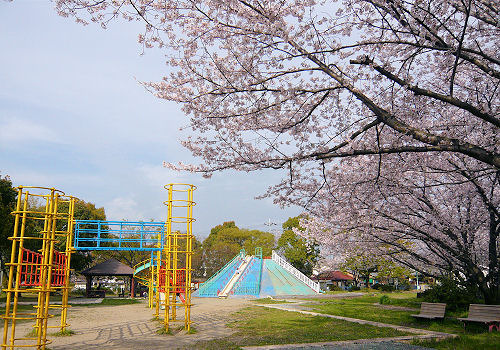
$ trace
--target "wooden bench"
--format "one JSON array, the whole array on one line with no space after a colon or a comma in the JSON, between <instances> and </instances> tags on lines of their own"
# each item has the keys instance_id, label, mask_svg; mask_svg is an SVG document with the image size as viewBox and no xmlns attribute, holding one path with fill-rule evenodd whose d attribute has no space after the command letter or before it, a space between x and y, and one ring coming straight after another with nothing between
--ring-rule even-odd
<instances>
[{"instance_id":1,"label":"wooden bench","mask_svg":"<svg viewBox=\"0 0 500 350\"><path fill-rule=\"evenodd\" d=\"M417 318L432 319L443 319L445 315L446 303L432 303L422 302L421 305L420 313L415 315L410 315Z\"/></svg>"},{"instance_id":2,"label":"wooden bench","mask_svg":"<svg viewBox=\"0 0 500 350\"><path fill-rule=\"evenodd\" d=\"M495 326L500 332L500 305L470 304L467 318L457 318L464 323L464 329L467 322L485 323L489 328L490 333Z\"/></svg>"}]
</instances>

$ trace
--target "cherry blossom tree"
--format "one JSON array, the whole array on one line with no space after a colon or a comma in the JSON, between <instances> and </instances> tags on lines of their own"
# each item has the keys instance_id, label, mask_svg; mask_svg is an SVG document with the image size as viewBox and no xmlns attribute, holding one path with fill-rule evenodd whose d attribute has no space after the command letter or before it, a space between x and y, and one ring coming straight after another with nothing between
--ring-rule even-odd
<instances>
[{"instance_id":1,"label":"cherry blossom tree","mask_svg":"<svg viewBox=\"0 0 500 350\"><path fill-rule=\"evenodd\" d=\"M498 210L500 203L499 181L500 177L498 170L485 167L478 162L473 168L465 159L419 155L404 158L404 163L395 159L387 159L385 166L379 169L378 162L366 160L360 165L360 159L344 160L341 169L326 172L325 179L304 180L301 190L305 196L295 195L296 204L310 207L315 217L302 224L307 227L309 236L322 241L340 261L347 260L360 251L365 255L386 257L398 263L430 276L439 277L446 272L453 272L473 290L479 291L488 303L499 302L499 264L500 258L498 237L500 220ZM304 197L314 189L326 182L324 189L320 190L312 200ZM400 155L389 155L394 158ZM364 171L359 171L361 165Z\"/></svg>"},{"instance_id":2,"label":"cherry blossom tree","mask_svg":"<svg viewBox=\"0 0 500 350\"><path fill-rule=\"evenodd\" d=\"M500 162L499 146L500 10L498 2L487 0L275 0L264 1L250 0L55 0L56 8L62 16L74 16L82 23L99 22L104 28L119 17L146 24L138 40L144 48L156 46L165 49L169 74L158 82L144 83L145 87L161 98L181 103L192 131L182 144L203 161L198 165L164 163L168 167L202 172L208 176L213 172L230 168L245 171L267 168L287 170L283 181L271 187L266 195L283 205L291 203L302 205L315 217L310 220L311 235L336 247L359 241L414 268L436 274L441 270L456 270L481 290L487 300L499 302L499 268L498 239L500 228L498 193ZM348 235L349 239L335 240L342 235Z\"/></svg>"}]
</instances>

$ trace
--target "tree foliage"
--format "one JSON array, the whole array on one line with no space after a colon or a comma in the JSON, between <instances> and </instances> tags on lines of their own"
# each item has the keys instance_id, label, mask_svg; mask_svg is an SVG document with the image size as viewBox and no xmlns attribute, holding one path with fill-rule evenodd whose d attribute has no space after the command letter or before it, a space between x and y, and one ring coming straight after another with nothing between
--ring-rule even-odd
<instances>
[{"instance_id":1,"label":"tree foliage","mask_svg":"<svg viewBox=\"0 0 500 350\"><path fill-rule=\"evenodd\" d=\"M314 268L320 257L320 248L318 243L313 240L308 240L305 238L300 236L293 231L295 229L301 231L305 230L299 224L300 217L294 217L288 219L282 226L284 230L282 234L278 240L276 249L296 268L307 276L312 275Z\"/></svg>"},{"instance_id":2,"label":"tree foliage","mask_svg":"<svg viewBox=\"0 0 500 350\"><path fill-rule=\"evenodd\" d=\"M170 74L160 82L144 84L160 97L182 103L193 133L182 143L203 161L199 166L165 164L170 167L210 173L228 168L249 171L265 168L286 169L287 175L266 193L281 204L297 204L310 211L311 224L306 228L322 243L340 249L355 244L365 249L381 247L386 256L419 271L438 276L444 271L458 271L466 277L465 282L478 288L487 302L500 302L500 256L498 250L500 231L500 208L499 100L500 76L498 3L485 0L354 0L308 1L174 0L166 2L145 0L120 1L56 0L59 14L76 16L80 22L95 21L105 26L120 15L129 20L144 21L145 29L138 39L144 47L158 46L167 49Z\"/></svg>"},{"instance_id":3,"label":"tree foliage","mask_svg":"<svg viewBox=\"0 0 500 350\"><path fill-rule=\"evenodd\" d=\"M228 221L211 229L209 236L203 241L202 248L201 267L203 271L202 274L209 277L220 269L236 255L243 247L247 254L253 255L256 247L261 247L264 256L270 255L274 245L274 236L270 233L257 230L240 229L236 226L234 221Z\"/></svg>"},{"instance_id":4,"label":"tree foliage","mask_svg":"<svg viewBox=\"0 0 500 350\"><path fill-rule=\"evenodd\" d=\"M106 220L106 216L104 207L97 208L94 203L88 202L79 199L75 201L74 218L76 220ZM92 263L98 253L94 252L79 251L72 253L71 260L71 268L77 270L75 271L80 271L89 267Z\"/></svg>"},{"instance_id":5,"label":"tree foliage","mask_svg":"<svg viewBox=\"0 0 500 350\"><path fill-rule=\"evenodd\" d=\"M1 268L6 272L6 267L5 263L10 259L11 242L8 237L12 236L14 227L14 219L10 212L15 211L17 193L12 186L12 182L9 176L0 177L0 254Z\"/></svg>"},{"instance_id":6,"label":"tree foliage","mask_svg":"<svg viewBox=\"0 0 500 350\"><path fill-rule=\"evenodd\" d=\"M411 275L411 271L406 268L383 256L360 252L356 254L350 255L340 265L341 269L350 273L353 275L355 282L364 281L365 286L369 286L369 281L375 272L377 279L381 282L386 279L393 278L402 279L406 279Z\"/></svg>"}]
</instances>

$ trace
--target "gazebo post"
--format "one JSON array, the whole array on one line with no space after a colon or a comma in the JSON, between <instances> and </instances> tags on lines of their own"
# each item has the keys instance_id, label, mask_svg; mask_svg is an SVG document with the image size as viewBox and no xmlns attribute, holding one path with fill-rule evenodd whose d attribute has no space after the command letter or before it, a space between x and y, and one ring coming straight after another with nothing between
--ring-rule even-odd
<instances>
[{"instance_id":1,"label":"gazebo post","mask_svg":"<svg viewBox=\"0 0 500 350\"><path fill-rule=\"evenodd\" d=\"M86 277L86 282L87 280L86 287L86 296L88 299L89 295L89 291L91 290L92 286L92 275L88 275L84 276Z\"/></svg>"},{"instance_id":2,"label":"gazebo post","mask_svg":"<svg viewBox=\"0 0 500 350\"><path fill-rule=\"evenodd\" d=\"M131 286L130 285L131 298L134 298L135 296L135 280L133 276L133 275L129 278L131 278L130 282Z\"/></svg>"}]
</instances>

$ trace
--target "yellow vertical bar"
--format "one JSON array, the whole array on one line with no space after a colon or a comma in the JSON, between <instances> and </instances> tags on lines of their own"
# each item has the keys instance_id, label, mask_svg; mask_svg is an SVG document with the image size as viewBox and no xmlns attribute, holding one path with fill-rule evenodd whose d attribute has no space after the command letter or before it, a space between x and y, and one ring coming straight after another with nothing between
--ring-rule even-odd
<instances>
[{"instance_id":1,"label":"yellow vertical bar","mask_svg":"<svg viewBox=\"0 0 500 350\"><path fill-rule=\"evenodd\" d=\"M51 199L50 195L46 195L48 196L43 196L45 199L44 224L41 238L42 242L42 247L41 251L43 256L43 252L46 250L47 240L46 242L47 233L50 229L50 221L49 217L51 209ZM39 342L38 338L41 333L42 325L43 314L44 296L42 291L42 284L38 286L37 303L37 316L35 326L37 337L37 343ZM43 263L44 265L43 257L39 268L40 277L40 283L42 283L42 271L45 269Z\"/></svg>"},{"instance_id":2,"label":"yellow vertical bar","mask_svg":"<svg viewBox=\"0 0 500 350\"><path fill-rule=\"evenodd\" d=\"M49 223L47 231L45 235L45 240L46 242L44 251L42 252L43 266L41 280L41 288L40 292L42 296L43 305L38 305L42 308L41 330L38 334L38 346L45 350L47 339L47 330L48 314L50 302L50 296L52 277L52 267L53 255L55 240L55 236L57 217L56 213L57 213L59 194L54 192L56 191L52 187L50 197L50 212L48 216Z\"/></svg>"},{"instance_id":3,"label":"yellow vertical bar","mask_svg":"<svg viewBox=\"0 0 500 350\"><path fill-rule=\"evenodd\" d=\"M160 276L161 256L161 252L159 249L156 254L156 262L154 267L155 285L155 311L154 316L159 318L160 302L160 291L159 289L160 285L159 280L160 282ZM159 240L160 241L162 235L159 235L158 241ZM158 243L160 248L162 243Z\"/></svg>"},{"instance_id":4,"label":"yellow vertical bar","mask_svg":"<svg viewBox=\"0 0 500 350\"><path fill-rule=\"evenodd\" d=\"M23 213L22 217L21 230L19 238L19 248L17 254L18 256L16 264L16 276L14 290L14 300L12 312L12 321L11 334L10 343L12 349L15 342L15 331L16 325L17 309L19 294L19 289L21 276L22 262L22 251L24 243L24 237L26 225L27 215L27 209L29 193L27 190L26 192L23 205Z\"/></svg>"},{"instance_id":5,"label":"yellow vertical bar","mask_svg":"<svg viewBox=\"0 0 500 350\"><path fill-rule=\"evenodd\" d=\"M68 206L67 220L66 243L65 249L66 261L64 274L65 282L63 288L61 317L60 326L60 330L62 334L68 325L67 322L67 314L69 294L70 264L73 243L74 217L75 198L70 196Z\"/></svg>"},{"instance_id":6,"label":"yellow vertical bar","mask_svg":"<svg viewBox=\"0 0 500 350\"><path fill-rule=\"evenodd\" d=\"M193 186L190 185L188 189L187 217L186 240L186 254L185 261L186 259L185 272L185 329L189 332L191 323L190 317L191 299L191 288L192 256L192 223L193 219L192 215L193 197Z\"/></svg>"},{"instance_id":7,"label":"yellow vertical bar","mask_svg":"<svg viewBox=\"0 0 500 350\"><path fill-rule=\"evenodd\" d=\"M14 230L12 238L11 257L9 267L9 275L7 288L6 303L5 309L4 328L2 347L4 349L6 349L8 333L10 316L10 307L12 295L12 284L14 276L16 254L17 242L17 235L19 228L19 224L21 213L20 214L21 208L22 198L23 192L23 188L19 186L18 191L18 196L16 206L16 211L14 225Z\"/></svg>"},{"instance_id":8,"label":"yellow vertical bar","mask_svg":"<svg viewBox=\"0 0 500 350\"><path fill-rule=\"evenodd\" d=\"M168 209L167 221L167 227L166 240L167 240L165 256L166 265L165 268L165 279L164 298L165 304L164 321L165 331L169 331L170 305L170 276L171 264L172 226L172 185L170 185L168 189L168 204L167 211Z\"/></svg>"}]
</instances>

